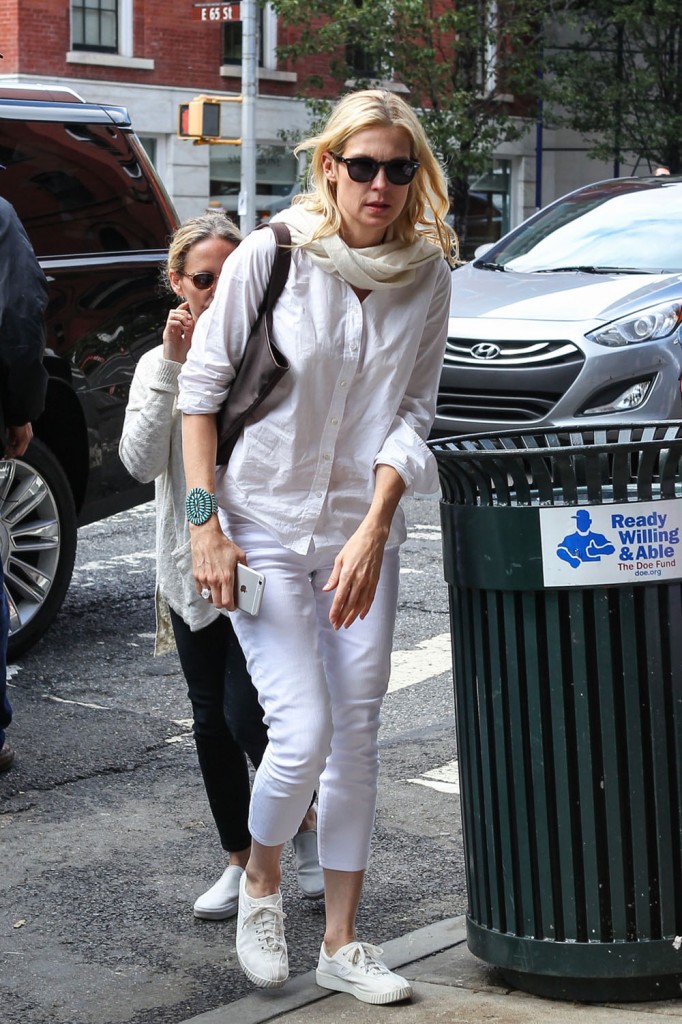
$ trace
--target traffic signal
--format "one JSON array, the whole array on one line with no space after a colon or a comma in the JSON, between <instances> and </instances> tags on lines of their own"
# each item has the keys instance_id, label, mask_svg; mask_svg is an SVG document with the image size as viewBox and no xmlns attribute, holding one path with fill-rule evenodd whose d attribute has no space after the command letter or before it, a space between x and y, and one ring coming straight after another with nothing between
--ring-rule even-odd
<instances>
[{"instance_id":1,"label":"traffic signal","mask_svg":"<svg viewBox=\"0 0 682 1024\"><path fill-rule=\"evenodd\" d=\"M237 146L242 140L238 138L220 138L220 104L230 102L242 102L242 96L196 96L187 103L179 103L177 111L177 133L179 138L194 138L197 143L204 141L224 142Z\"/></svg>"},{"instance_id":2,"label":"traffic signal","mask_svg":"<svg viewBox=\"0 0 682 1024\"><path fill-rule=\"evenodd\" d=\"M187 103L180 104L178 114L178 135L182 138L197 138L201 137L220 138L220 102L216 99L205 97L198 97Z\"/></svg>"},{"instance_id":3,"label":"traffic signal","mask_svg":"<svg viewBox=\"0 0 682 1024\"><path fill-rule=\"evenodd\" d=\"M198 98L191 100L189 106L188 125L190 134L211 137L220 137L221 106L219 102L206 98Z\"/></svg>"},{"instance_id":4,"label":"traffic signal","mask_svg":"<svg viewBox=\"0 0 682 1024\"><path fill-rule=\"evenodd\" d=\"M181 103L178 108L178 122L177 135L182 138L186 138L190 137L189 130L189 103Z\"/></svg>"}]
</instances>

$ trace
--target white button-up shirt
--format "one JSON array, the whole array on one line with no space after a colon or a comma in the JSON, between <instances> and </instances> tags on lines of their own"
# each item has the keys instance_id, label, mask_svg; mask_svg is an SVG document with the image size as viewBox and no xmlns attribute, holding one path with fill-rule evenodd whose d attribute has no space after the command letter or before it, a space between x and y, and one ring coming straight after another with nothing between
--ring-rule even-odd
<instances>
[{"instance_id":1,"label":"white button-up shirt","mask_svg":"<svg viewBox=\"0 0 682 1024\"><path fill-rule=\"evenodd\" d=\"M394 467L406 484L406 492L434 493L438 488L436 462L425 442L432 424L446 338L450 291L450 270L445 260L435 260L418 268L413 283L405 287L372 291L362 303L345 280L320 268L303 249L293 249L288 279L273 314L273 339L292 366L245 427L226 466L217 469L216 488L220 507L264 526L286 547L304 554L311 548L338 550L353 533L368 511L374 491L374 468L380 463ZM188 414L215 413L226 399L268 281L275 251L274 234L264 230L250 234L224 264L213 302L197 323L188 357L180 375L179 409ZM395 515L388 544L399 544L406 538L404 518L400 508Z\"/></svg>"}]
</instances>

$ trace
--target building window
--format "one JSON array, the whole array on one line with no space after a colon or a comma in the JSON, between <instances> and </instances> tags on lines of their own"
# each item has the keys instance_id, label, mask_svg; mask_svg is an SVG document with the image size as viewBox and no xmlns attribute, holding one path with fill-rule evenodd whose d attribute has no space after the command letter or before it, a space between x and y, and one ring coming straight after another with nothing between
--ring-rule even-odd
<instances>
[{"instance_id":1,"label":"building window","mask_svg":"<svg viewBox=\"0 0 682 1024\"><path fill-rule=\"evenodd\" d=\"M382 68L381 54L377 53L369 44L367 36L356 23L352 28L345 49L346 63L353 78L360 80L367 79L371 80L388 79L390 75L386 68ZM354 0L355 9L362 10L364 0Z\"/></svg>"},{"instance_id":2,"label":"building window","mask_svg":"<svg viewBox=\"0 0 682 1024\"><path fill-rule=\"evenodd\" d=\"M140 135L139 139L149 158L153 165L158 169L157 160L157 138L152 136L146 136Z\"/></svg>"},{"instance_id":3,"label":"building window","mask_svg":"<svg viewBox=\"0 0 682 1024\"><path fill-rule=\"evenodd\" d=\"M346 62L354 79L377 79L381 78L379 59L355 37L346 47Z\"/></svg>"},{"instance_id":4,"label":"building window","mask_svg":"<svg viewBox=\"0 0 682 1024\"><path fill-rule=\"evenodd\" d=\"M300 173L297 160L290 151L280 145L258 145L256 153L256 210L257 220L266 220L275 213L289 206L292 195L299 190ZM241 177L241 148L236 146L211 147L210 164L210 198L212 206L220 206L236 219Z\"/></svg>"},{"instance_id":5,"label":"building window","mask_svg":"<svg viewBox=\"0 0 682 1024\"><path fill-rule=\"evenodd\" d=\"M119 49L119 0L72 0L71 7L72 33L72 49L77 50L97 51L117 53Z\"/></svg>"},{"instance_id":6,"label":"building window","mask_svg":"<svg viewBox=\"0 0 682 1024\"><path fill-rule=\"evenodd\" d=\"M472 259L478 245L494 243L511 228L511 213L510 209L511 197L511 161L503 159L495 159L487 172L479 176L472 176L469 180L469 208L467 218L467 241L461 254L466 259Z\"/></svg>"},{"instance_id":7,"label":"building window","mask_svg":"<svg viewBox=\"0 0 682 1024\"><path fill-rule=\"evenodd\" d=\"M242 21L232 21L223 25L223 55L222 64L227 65L242 64ZM257 59L259 68L263 66L264 16L264 8L260 5L257 10Z\"/></svg>"}]
</instances>

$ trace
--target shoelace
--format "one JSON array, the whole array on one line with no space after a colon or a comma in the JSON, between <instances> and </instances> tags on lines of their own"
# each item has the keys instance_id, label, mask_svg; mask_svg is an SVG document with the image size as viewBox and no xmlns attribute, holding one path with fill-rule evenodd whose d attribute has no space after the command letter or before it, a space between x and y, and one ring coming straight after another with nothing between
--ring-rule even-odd
<instances>
[{"instance_id":1,"label":"shoelace","mask_svg":"<svg viewBox=\"0 0 682 1024\"><path fill-rule=\"evenodd\" d=\"M256 906L243 918L242 928L253 922L256 928L259 944L264 944L273 952L282 952L285 947L283 923L287 916L279 907L269 906Z\"/></svg>"},{"instance_id":2,"label":"shoelace","mask_svg":"<svg viewBox=\"0 0 682 1024\"><path fill-rule=\"evenodd\" d=\"M352 952L347 956L353 966L358 966L368 974L380 975L391 973L389 969L379 958L383 952L383 948L364 942L357 942Z\"/></svg>"}]
</instances>

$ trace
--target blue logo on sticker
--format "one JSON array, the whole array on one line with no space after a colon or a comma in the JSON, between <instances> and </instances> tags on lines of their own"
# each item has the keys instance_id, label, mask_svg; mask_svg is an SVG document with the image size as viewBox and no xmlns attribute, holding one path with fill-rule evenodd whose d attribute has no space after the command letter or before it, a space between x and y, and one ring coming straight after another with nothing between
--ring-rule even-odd
<instances>
[{"instance_id":1,"label":"blue logo on sticker","mask_svg":"<svg viewBox=\"0 0 682 1024\"><path fill-rule=\"evenodd\" d=\"M614 554L615 550L615 545L603 535L590 530L592 519L587 509L579 509L572 518L576 520L576 531L564 537L557 548L557 556L575 569L584 563L601 561L602 556Z\"/></svg>"}]
</instances>

